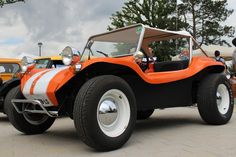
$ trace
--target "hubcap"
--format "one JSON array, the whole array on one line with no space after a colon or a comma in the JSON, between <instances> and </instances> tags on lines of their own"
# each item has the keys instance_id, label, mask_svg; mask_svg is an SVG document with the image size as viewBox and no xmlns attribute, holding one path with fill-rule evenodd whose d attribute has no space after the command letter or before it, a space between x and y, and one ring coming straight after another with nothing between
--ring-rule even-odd
<instances>
[{"instance_id":1,"label":"hubcap","mask_svg":"<svg viewBox=\"0 0 236 157\"><path fill-rule=\"evenodd\" d=\"M218 109L221 114L226 114L228 112L230 104L230 97L229 92L227 88L224 84L220 84L217 89L216 98L218 99L216 100Z\"/></svg>"},{"instance_id":2,"label":"hubcap","mask_svg":"<svg viewBox=\"0 0 236 157\"><path fill-rule=\"evenodd\" d=\"M103 132L105 134L110 137L116 137L122 134L126 129L128 125L130 117L130 108L128 99L122 91L115 89L111 89L104 93L99 102L97 112L97 120L100 128Z\"/></svg>"},{"instance_id":3,"label":"hubcap","mask_svg":"<svg viewBox=\"0 0 236 157\"><path fill-rule=\"evenodd\" d=\"M117 109L117 105L113 100L107 99L105 100L104 100L101 104L99 108L99 116L98 114L99 120L102 124L107 126L112 124L113 123L114 123L117 118L118 114Z\"/></svg>"}]
</instances>

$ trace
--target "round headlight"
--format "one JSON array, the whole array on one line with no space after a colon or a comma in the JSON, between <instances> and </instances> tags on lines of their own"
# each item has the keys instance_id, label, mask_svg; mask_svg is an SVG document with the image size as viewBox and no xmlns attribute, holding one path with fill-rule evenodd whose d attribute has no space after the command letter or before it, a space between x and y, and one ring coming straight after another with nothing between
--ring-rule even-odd
<instances>
[{"instance_id":1,"label":"round headlight","mask_svg":"<svg viewBox=\"0 0 236 157\"><path fill-rule=\"evenodd\" d=\"M28 70L28 66L34 64L35 63L33 58L26 56L24 56L21 60L21 70L23 73L27 71Z\"/></svg>"},{"instance_id":2,"label":"round headlight","mask_svg":"<svg viewBox=\"0 0 236 157\"><path fill-rule=\"evenodd\" d=\"M73 59L73 52L71 48L72 47L66 46L68 47L64 48L61 54L63 63L66 65L70 65L72 63Z\"/></svg>"}]
</instances>

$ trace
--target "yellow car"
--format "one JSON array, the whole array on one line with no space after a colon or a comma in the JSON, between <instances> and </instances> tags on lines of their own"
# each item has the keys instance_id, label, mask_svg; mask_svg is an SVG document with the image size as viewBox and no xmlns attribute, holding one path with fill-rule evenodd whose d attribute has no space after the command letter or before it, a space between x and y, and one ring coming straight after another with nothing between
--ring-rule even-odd
<instances>
[{"instance_id":1,"label":"yellow car","mask_svg":"<svg viewBox=\"0 0 236 157\"><path fill-rule=\"evenodd\" d=\"M18 73L18 71L19 73L21 69L20 60L18 59L14 59L4 58L0 58L0 77L3 83L4 82L5 82L13 78L14 74Z\"/></svg>"},{"instance_id":2,"label":"yellow car","mask_svg":"<svg viewBox=\"0 0 236 157\"><path fill-rule=\"evenodd\" d=\"M36 69L49 68L55 68L59 67L64 66L64 65L62 61L62 57L58 55L56 56L47 56L35 58L35 63L36 61L35 67Z\"/></svg>"}]
</instances>

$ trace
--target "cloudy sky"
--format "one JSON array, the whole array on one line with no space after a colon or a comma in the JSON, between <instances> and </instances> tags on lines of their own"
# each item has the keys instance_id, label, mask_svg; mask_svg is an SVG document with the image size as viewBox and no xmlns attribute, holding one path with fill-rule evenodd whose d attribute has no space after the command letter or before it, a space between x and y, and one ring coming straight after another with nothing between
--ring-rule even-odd
<instances>
[{"instance_id":1,"label":"cloudy sky","mask_svg":"<svg viewBox=\"0 0 236 157\"><path fill-rule=\"evenodd\" d=\"M43 43L43 55L57 55L65 46L69 45L76 48L81 51L83 48L85 43L89 36L106 31L108 25L110 22L109 16L116 11L120 10L123 4L127 0L100 0L98 1L90 0L26 0L26 3L16 3L11 5L7 5L0 9L0 57L21 57L25 54L38 55L38 48L37 44L39 41ZM227 23L236 27L236 0L228 0L230 9L235 9L234 13L227 21Z\"/></svg>"}]
</instances>

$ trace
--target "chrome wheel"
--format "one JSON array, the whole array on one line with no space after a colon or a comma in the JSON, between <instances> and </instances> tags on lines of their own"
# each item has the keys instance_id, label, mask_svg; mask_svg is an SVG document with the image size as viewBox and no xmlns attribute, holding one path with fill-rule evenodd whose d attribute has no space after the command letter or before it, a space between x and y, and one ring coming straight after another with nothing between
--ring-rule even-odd
<instances>
[{"instance_id":1,"label":"chrome wheel","mask_svg":"<svg viewBox=\"0 0 236 157\"><path fill-rule=\"evenodd\" d=\"M126 96L122 91L116 89L112 89L104 93L99 102L99 104L97 110L97 120L100 128L103 132L105 134L110 137L116 137L122 134L126 129L128 125L130 118L130 107L129 102Z\"/></svg>"},{"instance_id":2,"label":"chrome wheel","mask_svg":"<svg viewBox=\"0 0 236 157\"><path fill-rule=\"evenodd\" d=\"M36 114L24 112L23 115L26 121L31 124L34 125L40 125L47 121L49 117L47 115L41 114Z\"/></svg>"},{"instance_id":3,"label":"chrome wheel","mask_svg":"<svg viewBox=\"0 0 236 157\"><path fill-rule=\"evenodd\" d=\"M42 124L47 121L49 117L47 116L49 115L44 114L40 114L32 113L25 111L23 112L23 116L27 122L33 125L38 125ZM36 108L36 106L32 106L26 103L24 103L23 106L23 108L25 108L24 110L28 109L32 109Z\"/></svg>"},{"instance_id":4,"label":"chrome wheel","mask_svg":"<svg viewBox=\"0 0 236 157\"><path fill-rule=\"evenodd\" d=\"M230 105L230 97L229 92L227 88L224 84L220 84L217 89L216 98L218 99L216 100L218 109L221 114L226 114L228 112Z\"/></svg>"}]
</instances>

